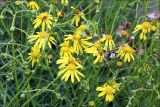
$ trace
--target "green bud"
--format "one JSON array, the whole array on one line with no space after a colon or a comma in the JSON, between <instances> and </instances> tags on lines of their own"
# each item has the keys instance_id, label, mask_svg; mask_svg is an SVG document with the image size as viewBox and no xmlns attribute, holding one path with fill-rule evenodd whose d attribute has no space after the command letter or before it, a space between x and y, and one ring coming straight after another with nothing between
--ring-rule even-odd
<instances>
[{"instance_id":1,"label":"green bud","mask_svg":"<svg viewBox=\"0 0 160 107\"><path fill-rule=\"evenodd\" d=\"M10 29L10 31L15 31L15 27L12 26Z\"/></svg>"},{"instance_id":2,"label":"green bud","mask_svg":"<svg viewBox=\"0 0 160 107\"><path fill-rule=\"evenodd\" d=\"M21 99L23 100L25 98L25 94L23 92L20 96Z\"/></svg>"},{"instance_id":3,"label":"green bud","mask_svg":"<svg viewBox=\"0 0 160 107\"><path fill-rule=\"evenodd\" d=\"M3 20L4 18L4 16L2 15L0 15L0 20Z\"/></svg>"},{"instance_id":4,"label":"green bud","mask_svg":"<svg viewBox=\"0 0 160 107\"><path fill-rule=\"evenodd\" d=\"M88 104L89 107L95 107L95 102L94 101L90 101Z\"/></svg>"}]
</instances>

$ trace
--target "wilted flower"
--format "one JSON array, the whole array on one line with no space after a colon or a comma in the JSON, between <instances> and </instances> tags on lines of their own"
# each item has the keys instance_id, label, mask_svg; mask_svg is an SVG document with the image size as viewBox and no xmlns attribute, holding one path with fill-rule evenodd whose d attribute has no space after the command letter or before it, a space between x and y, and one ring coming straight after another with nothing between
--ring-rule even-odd
<instances>
[{"instance_id":1,"label":"wilted flower","mask_svg":"<svg viewBox=\"0 0 160 107\"><path fill-rule=\"evenodd\" d=\"M113 51L110 55L110 58L113 59L115 58L115 53Z\"/></svg>"}]
</instances>

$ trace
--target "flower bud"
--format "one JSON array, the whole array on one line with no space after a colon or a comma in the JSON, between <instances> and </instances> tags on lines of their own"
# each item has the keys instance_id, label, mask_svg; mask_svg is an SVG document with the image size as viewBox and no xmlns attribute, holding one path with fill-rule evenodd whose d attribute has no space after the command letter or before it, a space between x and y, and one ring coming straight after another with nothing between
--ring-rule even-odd
<instances>
[{"instance_id":1,"label":"flower bud","mask_svg":"<svg viewBox=\"0 0 160 107\"><path fill-rule=\"evenodd\" d=\"M2 15L0 15L0 20L4 19L4 16Z\"/></svg>"},{"instance_id":2,"label":"flower bud","mask_svg":"<svg viewBox=\"0 0 160 107\"><path fill-rule=\"evenodd\" d=\"M117 63L117 67L121 67L123 63L122 61L118 61Z\"/></svg>"},{"instance_id":3,"label":"flower bud","mask_svg":"<svg viewBox=\"0 0 160 107\"><path fill-rule=\"evenodd\" d=\"M95 102L94 101L90 101L88 104L89 107L95 107Z\"/></svg>"},{"instance_id":4,"label":"flower bud","mask_svg":"<svg viewBox=\"0 0 160 107\"><path fill-rule=\"evenodd\" d=\"M23 100L25 98L25 94L23 92L20 96L21 99Z\"/></svg>"},{"instance_id":5,"label":"flower bud","mask_svg":"<svg viewBox=\"0 0 160 107\"><path fill-rule=\"evenodd\" d=\"M16 2L15 0L15 5L19 6L20 4L21 6L22 2L18 0Z\"/></svg>"},{"instance_id":6,"label":"flower bud","mask_svg":"<svg viewBox=\"0 0 160 107\"><path fill-rule=\"evenodd\" d=\"M13 26L11 26L10 31L15 31L15 27Z\"/></svg>"}]
</instances>

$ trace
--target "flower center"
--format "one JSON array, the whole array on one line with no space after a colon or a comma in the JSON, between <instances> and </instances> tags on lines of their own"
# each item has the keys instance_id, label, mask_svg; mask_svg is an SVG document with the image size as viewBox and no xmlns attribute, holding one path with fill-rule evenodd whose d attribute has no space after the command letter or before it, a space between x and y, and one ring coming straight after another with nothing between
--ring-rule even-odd
<instances>
[{"instance_id":1,"label":"flower center","mask_svg":"<svg viewBox=\"0 0 160 107\"><path fill-rule=\"evenodd\" d=\"M42 20L46 21L48 19L48 15L44 16Z\"/></svg>"},{"instance_id":2,"label":"flower center","mask_svg":"<svg viewBox=\"0 0 160 107\"><path fill-rule=\"evenodd\" d=\"M126 46L124 47L123 48L124 52L128 53L132 53L132 48L130 46Z\"/></svg>"},{"instance_id":3,"label":"flower center","mask_svg":"<svg viewBox=\"0 0 160 107\"><path fill-rule=\"evenodd\" d=\"M112 40L112 36L110 35L106 35L106 39L108 40Z\"/></svg>"},{"instance_id":4,"label":"flower center","mask_svg":"<svg viewBox=\"0 0 160 107\"><path fill-rule=\"evenodd\" d=\"M61 48L63 52L68 52L69 50L69 48L67 47L63 47Z\"/></svg>"},{"instance_id":5,"label":"flower center","mask_svg":"<svg viewBox=\"0 0 160 107\"><path fill-rule=\"evenodd\" d=\"M110 94L109 95L114 93L113 89L114 90L112 87L108 86L107 86L105 90L106 94Z\"/></svg>"},{"instance_id":6,"label":"flower center","mask_svg":"<svg viewBox=\"0 0 160 107\"><path fill-rule=\"evenodd\" d=\"M36 51L33 51L31 56L33 57L31 58L37 59L38 58L40 54L39 50L35 50Z\"/></svg>"},{"instance_id":7,"label":"flower center","mask_svg":"<svg viewBox=\"0 0 160 107\"><path fill-rule=\"evenodd\" d=\"M69 47L69 43L68 42L64 42L62 46L63 47Z\"/></svg>"},{"instance_id":8,"label":"flower center","mask_svg":"<svg viewBox=\"0 0 160 107\"><path fill-rule=\"evenodd\" d=\"M73 71L77 70L76 69L76 66L73 64L69 64L68 66L68 70Z\"/></svg>"},{"instance_id":9,"label":"flower center","mask_svg":"<svg viewBox=\"0 0 160 107\"><path fill-rule=\"evenodd\" d=\"M97 43L94 43L94 47L96 48L100 47L100 46L99 42L95 42Z\"/></svg>"},{"instance_id":10,"label":"flower center","mask_svg":"<svg viewBox=\"0 0 160 107\"><path fill-rule=\"evenodd\" d=\"M40 38L45 38L47 36L47 32L43 31L39 33Z\"/></svg>"},{"instance_id":11,"label":"flower center","mask_svg":"<svg viewBox=\"0 0 160 107\"><path fill-rule=\"evenodd\" d=\"M68 61L68 63L74 63L75 59L73 58L69 58Z\"/></svg>"},{"instance_id":12,"label":"flower center","mask_svg":"<svg viewBox=\"0 0 160 107\"><path fill-rule=\"evenodd\" d=\"M152 27L150 23L148 22L144 22L140 25L145 29L150 29Z\"/></svg>"},{"instance_id":13,"label":"flower center","mask_svg":"<svg viewBox=\"0 0 160 107\"><path fill-rule=\"evenodd\" d=\"M80 12L80 10L78 9L74 9L73 12L75 14L79 14Z\"/></svg>"}]
</instances>

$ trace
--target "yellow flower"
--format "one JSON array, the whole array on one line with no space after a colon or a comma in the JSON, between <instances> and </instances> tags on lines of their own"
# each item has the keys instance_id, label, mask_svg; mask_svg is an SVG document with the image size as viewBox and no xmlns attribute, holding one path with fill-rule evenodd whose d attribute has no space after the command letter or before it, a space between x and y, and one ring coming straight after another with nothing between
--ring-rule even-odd
<instances>
[{"instance_id":1,"label":"yellow flower","mask_svg":"<svg viewBox=\"0 0 160 107\"><path fill-rule=\"evenodd\" d=\"M44 31L47 24L48 29L51 29L52 22L53 18L49 13L45 12L44 13L40 13L34 21L34 23L33 21L34 27L35 29L42 24L42 30Z\"/></svg>"},{"instance_id":2,"label":"yellow flower","mask_svg":"<svg viewBox=\"0 0 160 107\"><path fill-rule=\"evenodd\" d=\"M33 67L35 62L39 62L40 52L40 48L38 47L32 47L32 52L28 53L29 57L26 59L29 59L29 62L32 61L32 67Z\"/></svg>"},{"instance_id":3,"label":"yellow flower","mask_svg":"<svg viewBox=\"0 0 160 107\"><path fill-rule=\"evenodd\" d=\"M108 84L111 86L113 86L111 87L115 89L115 91L119 91L121 84L116 82L115 80L111 80L107 82L109 83Z\"/></svg>"},{"instance_id":4,"label":"yellow flower","mask_svg":"<svg viewBox=\"0 0 160 107\"><path fill-rule=\"evenodd\" d=\"M151 31L152 29L152 25L148 22L144 22L141 24L136 26L133 32L132 31L133 34L139 31L140 30L141 30L140 39L145 40L147 39L146 34L147 33Z\"/></svg>"},{"instance_id":5,"label":"yellow flower","mask_svg":"<svg viewBox=\"0 0 160 107\"><path fill-rule=\"evenodd\" d=\"M38 46L43 49L44 49L46 45L47 43L50 49L52 48L51 44L54 44L55 46L55 41L54 37L50 36L49 35L47 32L43 31L41 32L37 32L37 35L33 35L28 37L30 43L31 42L36 41L35 45L33 46Z\"/></svg>"},{"instance_id":6,"label":"yellow flower","mask_svg":"<svg viewBox=\"0 0 160 107\"><path fill-rule=\"evenodd\" d=\"M15 0L15 5L19 6L20 5L22 4L22 1L17 0L16 2Z\"/></svg>"},{"instance_id":7,"label":"yellow flower","mask_svg":"<svg viewBox=\"0 0 160 107\"><path fill-rule=\"evenodd\" d=\"M67 5L68 4L68 0L61 0L62 5L65 4Z\"/></svg>"},{"instance_id":8,"label":"yellow flower","mask_svg":"<svg viewBox=\"0 0 160 107\"><path fill-rule=\"evenodd\" d=\"M74 7L70 7L74 10L73 11L74 16L71 22L72 25L75 21L76 27L77 27L79 22L81 18L85 20L86 20L85 17L84 13L79 10L80 9L75 9Z\"/></svg>"},{"instance_id":9,"label":"yellow flower","mask_svg":"<svg viewBox=\"0 0 160 107\"><path fill-rule=\"evenodd\" d=\"M105 100L106 102L110 102L113 101L115 92L116 90L112 87L109 85L105 86L104 84L103 86L99 87L96 88L97 91L102 91L98 94L98 98L99 97L105 96Z\"/></svg>"},{"instance_id":10,"label":"yellow flower","mask_svg":"<svg viewBox=\"0 0 160 107\"><path fill-rule=\"evenodd\" d=\"M107 35L100 40L101 42L105 41L105 47L110 49L111 51L115 46L115 44L113 40L111 35Z\"/></svg>"},{"instance_id":11,"label":"yellow flower","mask_svg":"<svg viewBox=\"0 0 160 107\"><path fill-rule=\"evenodd\" d=\"M58 73L58 77L61 76L62 76L61 79L65 81L68 81L69 77L71 77L71 82L74 83L74 76L76 78L79 83L80 79L78 75L82 76L83 77L85 76L80 72L78 70L80 67L82 70L83 66L80 64L78 63L80 62L76 61L77 60L73 57L64 57L62 58L58 60L57 60L56 64L60 64L59 68L60 70Z\"/></svg>"},{"instance_id":12,"label":"yellow flower","mask_svg":"<svg viewBox=\"0 0 160 107\"><path fill-rule=\"evenodd\" d=\"M98 51L98 53L92 56L96 56L96 58L93 63L94 64L96 64L98 62L102 62L104 58L104 53L101 49L101 51Z\"/></svg>"},{"instance_id":13,"label":"yellow flower","mask_svg":"<svg viewBox=\"0 0 160 107\"><path fill-rule=\"evenodd\" d=\"M72 46L69 46L69 41L63 41L65 42L60 45L61 46L60 53L60 57L72 57L72 53L74 53L75 52Z\"/></svg>"},{"instance_id":14,"label":"yellow flower","mask_svg":"<svg viewBox=\"0 0 160 107\"><path fill-rule=\"evenodd\" d=\"M121 46L119 50L117 51L118 55L117 55L119 58L119 55L121 60L124 56L124 62L128 61L129 63L131 61L131 57L133 61L134 59L133 52L136 50L133 49L128 45L124 46Z\"/></svg>"},{"instance_id":15,"label":"yellow flower","mask_svg":"<svg viewBox=\"0 0 160 107\"><path fill-rule=\"evenodd\" d=\"M31 2L27 3L27 7L28 7L33 10L36 10L34 9L39 10L39 7L37 3L33 1L29 1Z\"/></svg>"},{"instance_id":16,"label":"yellow flower","mask_svg":"<svg viewBox=\"0 0 160 107\"><path fill-rule=\"evenodd\" d=\"M87 25L83 24L81 25L76 29L75 34L80 35L81 35L84 30L85 30L86 26Z\"/></svg>"},{"instance_id":17,"label":"yellow flower","mask_svg":"<svg viewBox=\"0 0 160 107\"><path fill-rule=\"evenodd\" d=\"M67 80L68 82L68 80L71 76L71 82L74 83L75 79L73 78L76 78L79 83L80 81L79 75L83 77L85 77L84 74L83 74L79 71L78 70L79 67L74 64L69 64L65 66L63 67L65 68L60 69L60 71L58 73L58 77L61 76L63 76L60 78L66 82Z\"/></svg>"},{"instance_id":18,"label":"yellow flower","mask_svg":"<svg viewBox=\"0 0 160 107\"><path fill-rule=\"evenodd\" d=\"M102 62L102 61L104 58L104 50L100 43L100 41L96 41L98 42L95 42L93 46L89 48L86 48L85 51L87 53L94 54L92 55L97 57L96 58L93 63L96 64L98 62Z\"/></svg>"},{"instance_id":19,"label":"yellow flower","mask_svg":"<svg viewBox=\"0 0 160 107\"><path fill-rule=\"evenodd\" d=\"M88 40L89 40L93 37L88 37L84 39L80 36L82 35L76 35L78 34L70 35L72 34L68 35L65 36L68 36L64 39L67 40L71 40L73 42L73 46L74 50L78 53L76 54L81 53L83 52L83 48L89 48L87 47L92 45L92 43L87 41Z\"/></svg>"},{"instance_id":20,"label":"yellow flower","mask_svg":"<svg viewBox=\"0 0 160 107\"><path fill-rule=\"evenodd\" d=\"M62 58L57 60L56 63L56 64L60 64L59 69L61 69L65 67L65 66L69 64L73 64L77 66L78 68L82 68L84 67L80 64L79 63L74 57L62 57Z\"/></svg>"}]
</instances>

